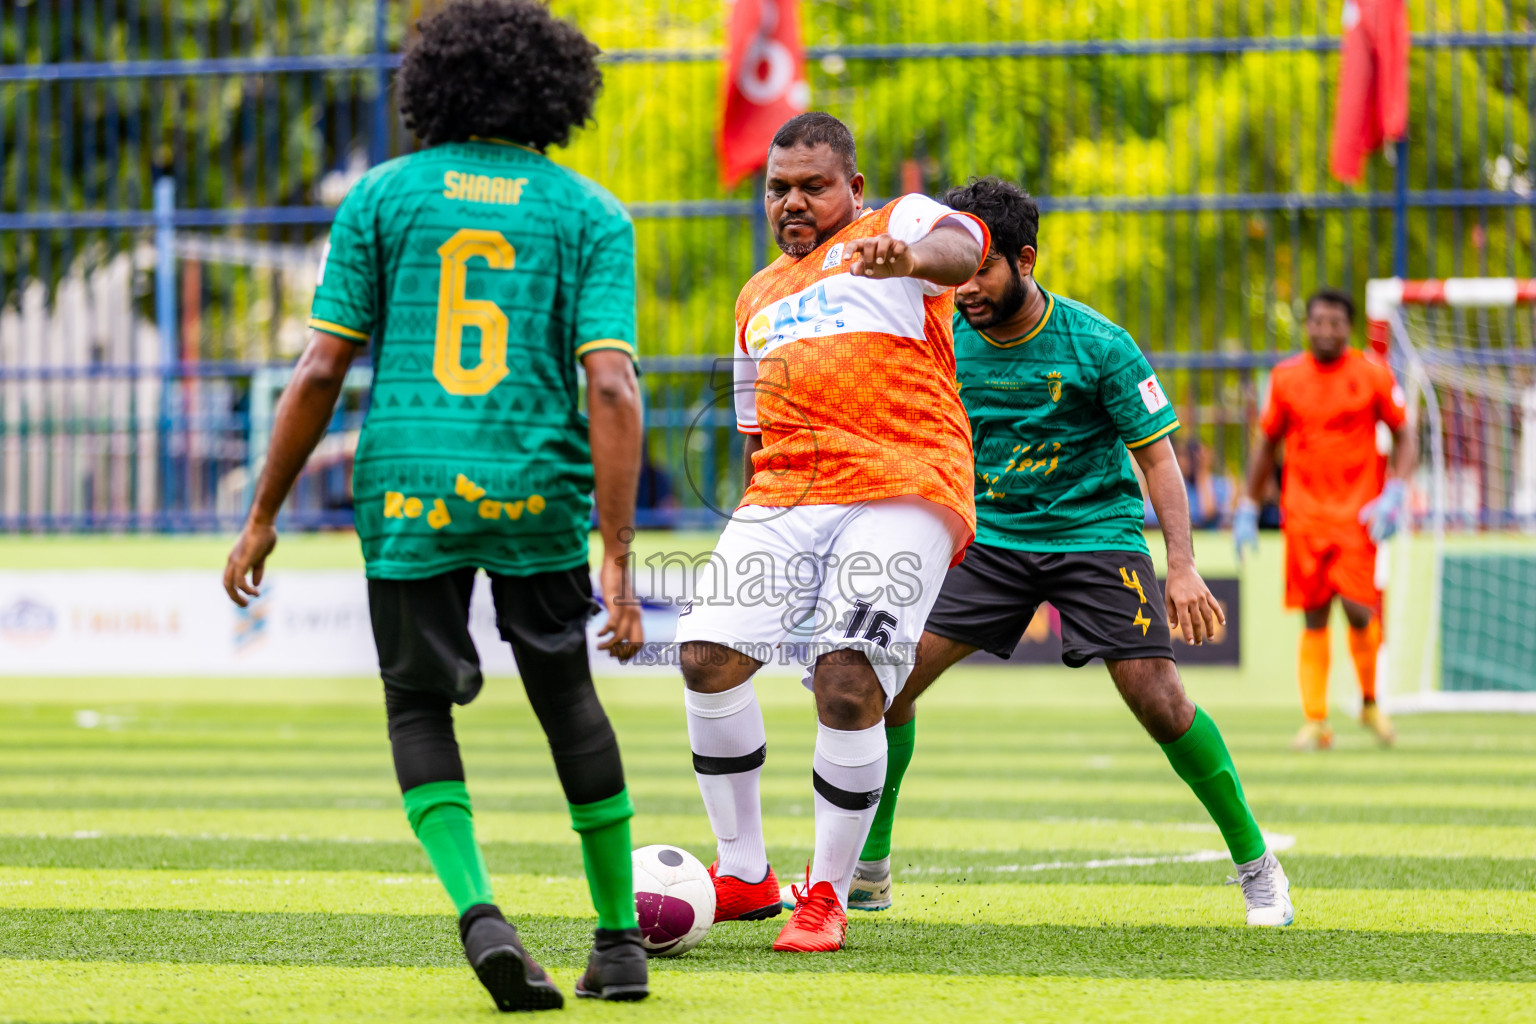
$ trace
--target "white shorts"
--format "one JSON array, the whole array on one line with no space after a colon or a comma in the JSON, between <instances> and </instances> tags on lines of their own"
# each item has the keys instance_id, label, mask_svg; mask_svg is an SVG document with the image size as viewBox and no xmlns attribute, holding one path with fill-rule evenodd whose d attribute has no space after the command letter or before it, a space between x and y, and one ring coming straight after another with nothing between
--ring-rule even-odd
<instances>
[{"instance_id":1,"label":"white shorts","mask_svg":"<svg viewBox=\"0 0 1536 1024\"><path fill-rule=\"evenodd\" d=\"M919 637L955 554L969 534L961 517L943 506L913 495L845 505L811 505L781 508L746 506L726 526L709 561L696 568L694 586L679 617L675 642L708 641L733 648L764 663L803 665L808 689L816 657L833 649L861 649L873 665L889 706L913 669Z\"/></svg>"}]
</instances>

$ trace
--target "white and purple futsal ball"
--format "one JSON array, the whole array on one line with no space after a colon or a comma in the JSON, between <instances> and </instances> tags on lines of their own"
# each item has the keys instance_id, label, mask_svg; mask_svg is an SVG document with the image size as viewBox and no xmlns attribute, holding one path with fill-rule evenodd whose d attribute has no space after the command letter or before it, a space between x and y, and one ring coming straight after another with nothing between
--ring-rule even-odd
<instances>
[{"instance_id":1,"label":"white and purple futsal ball","mask_svg":"<svg viewBox=\"0 0 1536 1024\"><path fill-rule=\"evenodd\" d=\"M632 856L636 907L643 944L651 956L677 956L691 949L704 939L714 921L715 895L713 881L702 863L687 851L668 845L652 845L634 851Z\"/></svg>"}]
</instances>

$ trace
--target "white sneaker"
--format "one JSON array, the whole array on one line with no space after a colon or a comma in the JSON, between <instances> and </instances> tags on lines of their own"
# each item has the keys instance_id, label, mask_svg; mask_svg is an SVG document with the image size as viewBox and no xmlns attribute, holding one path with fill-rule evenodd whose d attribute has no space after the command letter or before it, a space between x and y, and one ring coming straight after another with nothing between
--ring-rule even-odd
<instances>
[{"instance_id":1,"label":"white sneaker","mask_svg":"<svg viewBox=\"0 0 1536 1024\"><path fill-rule=\"evenodd\" d=\"M1267 851L1257 860L1236 866L1238 878L1228 880L1228 884L1241 885L1247 909L1247 924L1251 926L1265 926L1269 927L1290 925L1294 919L1294 909L1289 894L1289 881L1273 852Z\"/></svg>"},{"instance_id":2,"label":"white sneaker","mask_svg":"<svg viewBox=\"0 0 1536 1024\"><path fill-rule=\"evenodd\" d=\"M847 906L849 910L872 911L882 911L890 908L892 904L892 878L890 870L887 866L882 873L866 872L860 868L855 869L848 896ZM884 862L889 864L889 857Z\"/></svg>"},{"instance_id":3,"label":"white sneaker","mask_svg":"<svg viewBox=\"0 0 1536 1024\"><path fill-rule=\"evenodd\" d=\"M892 904L892 880L889 872L878 878L868 876L856 868L848 895L847 911L878 911L889 909ZM781 901L785 909L793 910L796 904L792 884L781 887Z\"/></svg>"}]
</instances>

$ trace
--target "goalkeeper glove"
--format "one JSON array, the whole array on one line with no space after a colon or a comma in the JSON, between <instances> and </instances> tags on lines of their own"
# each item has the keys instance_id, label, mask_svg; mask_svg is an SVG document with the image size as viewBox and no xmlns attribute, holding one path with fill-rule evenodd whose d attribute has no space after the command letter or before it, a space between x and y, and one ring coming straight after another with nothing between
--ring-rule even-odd
<instances>
[{"instance_id":1,"label":"goalkeeper glove","mask_svg":"<svg viewBox=\"0 0 1536 1024\"><path fill-rule=\"evenodd\" d=\"M1244 498L1238 505L1235 511L1233 523L1233 535L1238 561L1243 561L1245 548L1251 549L1256 555L1258 547L1258 507L1252 500Z\"/></svg>"},{"instance_id":2,"label":"goalkeeper glove","mask_svg":"<svg viewBox=\"0 0 1536 1024\"><path fill-rule=\"evenodd\" d=\"M1402 527L1405 511L1406 487L1402 480L1392 479L1387 482L1379 496L1366 504L1359 513L1359 521L1367 527L1370 538L1375 543L1379 543L1391 537Z\"/></svg>"}]
</instances>

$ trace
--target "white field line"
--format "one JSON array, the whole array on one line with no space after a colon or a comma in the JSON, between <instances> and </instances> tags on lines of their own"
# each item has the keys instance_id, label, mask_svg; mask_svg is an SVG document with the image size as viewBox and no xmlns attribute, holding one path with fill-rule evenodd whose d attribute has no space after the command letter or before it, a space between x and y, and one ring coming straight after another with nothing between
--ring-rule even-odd
<instances>
[{"instance_id":1,"label":"white field line","mask_svg":"<svg viewBox=\"0 0 1536 1024\"><path fill-rule=\"evenodd\" d=\"M152 837L218 841L237 840L251 841L355 843L360 844L411 842L401 838L291 835L287 834L188 832L165 830L141 833L108 833L98 830L75 830L68 833L30 832L0 832L0 838L79 839ZM1048 816L1034 820L1047 825L1093 825L1135 828L1151 828L1214 834L1220 831L1213 823L1185 822L1162 822L1149 820ZM1264 833L1276 850L1288 849L1296 841L1294 836ZM1148 863L1163 863L1162 858Z\"/></svg>"},{"instance_id":2,"label":"white field line","mask_svg":"<svg viewBox=\"0 0 1536 1024\"><path fill-rule=\"evenodd\" d=\"M1178 863L1201 863L1228 860L1230 854L1225 850L1201 850L1185 854L1097 859L1078 862L1061 861L962 868L958 867L926 866L915 869L918 874L967 874L977 871L1004 873L1026 873L1060 870L1147 866ZM1161 823L1104 819L1079 819L1051 818L1050 823L1072 823L1117 824L1164 827L1185 831L1215 832L1215 826L1201 823ZM202 840L306 841L304 837L200 833L196 834L158 833L163 836ZM1271 850L1281 853L1295 845L1296 837L1288 834L1263 832ZM104 838L103 833L93 830L78 830L66 837L57 835L16 833L11 835L18 838L62 838L89 839ZM367 844L402 841L365 838L332 837L321 841L327 842Z\"/></svg>"},{"instance_id":3,"label":"white field line","mask_svg":"<svg viewBox=\"0 0 1536 1024\"><path fill-rule=\"evenodd\" d=\"M396 839L391 838L244 833L214 833L208 832L190 833L167 830L139 833L109 833L97 830L77 830L67 833L29 832L0 832L0 839L119 839L164 838L211 841L308 842L354 844L414 844L414 840L406 838Z\"/></svg>"},{"instance_id":4,"label":"white field line","mask_svg":"<svg viewBox=\"0 0 1536 1024\"><path fill-rule=\"evenodd\" d=\"M1098 859L1078 862L1060 861L961 868L957 867L927 866L916 869L918 874L966 874L992 872L1003 873L1029 873L1055 870L1096 869L1149 866L1165 864L1219 862L1231 860L1228 850L1201 850L1186 854ZM1277 833L1263 833L1272 851L1282 852L1294 846L1295 836Z\"/></svg>"}]
</instances>

